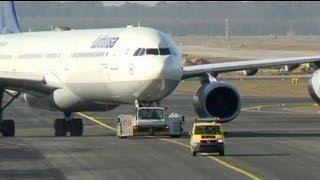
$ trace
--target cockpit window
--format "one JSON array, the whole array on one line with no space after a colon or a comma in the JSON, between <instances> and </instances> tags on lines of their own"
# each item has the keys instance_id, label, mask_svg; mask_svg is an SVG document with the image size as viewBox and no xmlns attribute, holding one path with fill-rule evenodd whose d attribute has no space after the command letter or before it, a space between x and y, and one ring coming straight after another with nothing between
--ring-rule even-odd
<instances>
[{"instance_id":1,"label":"cockpit window","mask_svg":"<svg viewBox=\"0 0 320 180\"><path fill-rule=\"evenodd\" d=\"M160 55L170 55L171 54L169 48L159 48Z\"/></svg>"},{"instance_id":2,"label":"cockpit window","mask_svg":"<svg viewBox=\"0 0 320 180\"><path fill-rule=\"evenodd\" d=\"M158 49L152 48L154 49L146 49L146 54L149 55L159 55L159 53Z\"/></svg>"},{"instance_id":3,"label":"cockpit window","mask_svg":"<svg viewBox=\"0 0 320 180\"><path fill-rule=\"evenodd\" d=\"M139 56L141 56L145 54L145 48L144 48L140 51Z\"/></svg>"},{"instance_id":4,"label":"cockpit window","mask_svg":"<svg viewBox=\"0 0 320 180\"><path fill-rule=\"evenodd\" d=\"M135 52L133 56L137 56L150 55L171 55L172 52L173 51L169 49L171 48L158 48L160 49L154 48L138 48Z\"/></svg>"},{"instance_id":5,"label":"cockpit window","mask_svg":"<svg viewBox=\"0 0 320 180\"><path fill-rule=\"evenodd\" d=\"M142 48L140 48L136 50L133 56L138 56Z\"/></svg>"}]
</instances>

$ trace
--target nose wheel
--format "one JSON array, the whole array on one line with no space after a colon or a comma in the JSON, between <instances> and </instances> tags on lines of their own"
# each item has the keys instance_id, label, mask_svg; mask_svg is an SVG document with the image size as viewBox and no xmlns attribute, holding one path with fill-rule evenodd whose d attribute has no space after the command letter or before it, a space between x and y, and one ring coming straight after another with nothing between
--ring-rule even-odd
<instances>
[{"instance_id":1,"label":"nose wheel","mask_svg":"<svg viewBox=\"0 0 320 180\"><path fill-rule=\"evenodd\" d=\"M67 134L67 123L66 119L56 119L54 123L55 136L66 136Z\"/></svg>"},{"instance_id":2,"label":"nose wheel","mask_svg":"<svg viewBox=\"0 0 320 180\"><path fill-rule=\"evenodd\" d=\"M78 118L76 119L72 119L69 126L70 128L70 135L73 136L82 136L83 134L83 124L82 119Z\"/></svg>"},{"instance_id":3,"label":"nose wheel","mask_svg":"<svg viewBox=\"0 0 320 180\"><path fill-rule=\"evenodd\" d=\"M2 122L0 124L0 130L4 137L13 137L15 134L15 125L14 121L10 119L11 120L2 120Z\"/></svg>"},{"instance_id":4,"label":"nose wheel","mask_svg":"<svg viewBox=\"0 0 320 180\"><path fill-rule=\"evenodd\" d=\"M66 136L69 131L70 133L70 135L73 136L82 136L83 134L83 124L82 119L78 118L72 118L71 114L69 114L63 119L56 119L54 123L55 136Z\"/></svg>"}]
</instances>

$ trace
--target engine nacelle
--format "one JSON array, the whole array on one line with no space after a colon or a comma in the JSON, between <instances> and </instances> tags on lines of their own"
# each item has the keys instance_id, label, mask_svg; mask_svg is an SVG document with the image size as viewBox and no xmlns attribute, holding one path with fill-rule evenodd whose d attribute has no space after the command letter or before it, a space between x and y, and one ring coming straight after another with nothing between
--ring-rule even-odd
<instances>
[{"instance_id":1,"label":"engine nacelle","mask_svg":"<svg viewBox=\"0 0 320 180\"><path fill-rule=\"evenodd\" d=\"M312 99L319 104L320 104L320 70L316 70L318 71L315 71L310 79L309 78L308 87L309 93Z\"/></svg>"},{"instance_id":2,"label":"engine nacelle","mask_svg":"<svg viewBox=\"0 0 320 180\"><path fill-rule=\"evenodd\" d=\"M256 75L259 71L259 69L246 69L248 70L243 70L243 74L246 76L251 76Z\"/></svg>"},{"instance_id":3,"label":"engine nacelle","mask_svg":"<svg viewBox=\"0 0 320 180\"><path fill-rule=\"evenodd\" d=\"M24 94L23 96L25 101L30 107L40 109L53 110L51 111L56 110L53 106L51 101L50 100L49 96L36 96L28 94Z\"/></svg>"},{"instance_id":4,"label":"engine nacelle","mask_svg":"<svg viewBox=\"0 0 320 180\"><path fill-rule=\"evenodd\" d=\"M36 96L28 94L24 94L24 98L27 104L31 107L40 109L53 110L58 110L66 112L92 111L108 111L113 109L117 107L119 105L98 104L85 101L82 100L70 91L68 90L62 89L58 89L51 94L47 96Z\"/></svg>"},{"instance_id":5,"label":"engine nacelle","mask_svg":"<svg viewBox=\"0 0 320 180\"><path fill-rule=\"evenodd\" d=\"M81 104L81 100L78 97L68 90L62 89L57 89L51 94L47 96L36 96L28 94L24 94L24 98L27 104L31 107L40 109L55 110L67 111L72 112L77 110Z\"/></svg>"},{"instance_id":6,"label":"engine nacelle","mask_svg":"<svg viewBox=\"0 0 320 180\"><path fill-rule=\"evenodd\" d=\"M215 117L220 119L220 122L227 122L232 120L240 113L241 105L241 100L237 90L229 84L222 82L214 82L212 83L205 84L199 88L196 92L193 97L193 105L196 112L200 118Z\"/></svg>"}]
</instances>

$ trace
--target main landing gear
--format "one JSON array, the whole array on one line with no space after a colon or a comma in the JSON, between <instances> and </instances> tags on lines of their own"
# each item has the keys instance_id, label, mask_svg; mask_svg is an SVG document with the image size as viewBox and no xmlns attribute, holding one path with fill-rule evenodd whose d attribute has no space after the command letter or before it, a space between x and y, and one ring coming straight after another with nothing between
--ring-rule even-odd
<instances>
[{"instance_id":1,"label":"main landing gear","mask_svg":"<svg viewBox=\"0 0 320 180\"><path fill-rule=\"evenodd\" d=\"M4 89L0 90L0 134L1 132L4 137L13 137L15 134L15 125L14 120L10 119L3 119L3 112L15 99L19 97L21 93L19 92L12 93L6 90L2 90ZM8 96L9 100L5 102L3 97L5 92Z\"/></svg>"},{"instance_id":2,"label":"main landing gear","mask_svg":"<svg viewBox=\"0 0 320 180\"><path fill-rule=\"evenodd\" d=\"M13 92L2 89L0 89L0 134L1 132L4 137L13 137L15 134L15 125L14 120L10 119L3 119L3 113L6 108L16 99L20 96L21 92ZM83 126L82 119L78 118L72 118L72 113L68 113L66 112L64 113L65 117L64 119L56 119L54 123L55 136L66 136L68 131L69 132L71 136L82 136L83 132ZM6 94L7 94L6 98L4 98L5 93Z\"/></svg>"},{"instance_id":3,"label":"main landing gear","mask_svg":"<svg viewBox=\"0 0 320 180\"><path fill-rule=\"evenodd\" d=\"M83 134L83 124L82 119L78 118L72 118L72 114L70 113L64 113L65 117L66 118L60 119L56 119L54 123L55 136L66 136L68 131L70 134L72 136L82 136Z\"/></svg>"}]
</instances>

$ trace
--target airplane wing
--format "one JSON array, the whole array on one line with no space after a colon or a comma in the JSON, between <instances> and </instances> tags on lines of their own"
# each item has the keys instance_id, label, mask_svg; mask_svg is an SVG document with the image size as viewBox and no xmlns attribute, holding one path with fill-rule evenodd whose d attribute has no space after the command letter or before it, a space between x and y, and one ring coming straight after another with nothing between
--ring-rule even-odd
<instances>
[{"instance_id":1,"label":"airplane wing","mask_svg":"<svg viewBox=\"0 0 320 180\"><path fill-rule=\"evenodd\" d=\"M183 72L182 79L186 79L194 77L201 76L206 73L219 73L235 71L250 69L254 69L270 67L284 65L289 65L307 63L318 61L320 61L320 56L307 56L305 57L281 58L273 59L252 60L246 61L229 62L223 63L219 63L209 64L199 65L187 66L183 68Z\"/></svg>"},{"instance_id":2,"label":"airplane wing","mask_svg":"<svg viewBox=\"0 0 320 180\"><path fill-rule=\"evenodd\" d=\"M52 74L40 74L36 73L18 72L14 72L0 71L0 86L4 88L4 89L8 89L21 92L29 92L31 91L40 93L49 94L56 89L60 86L50 85L54 83L52 83L52 79L54 79Z\"/></svg>"}]
</instances>

